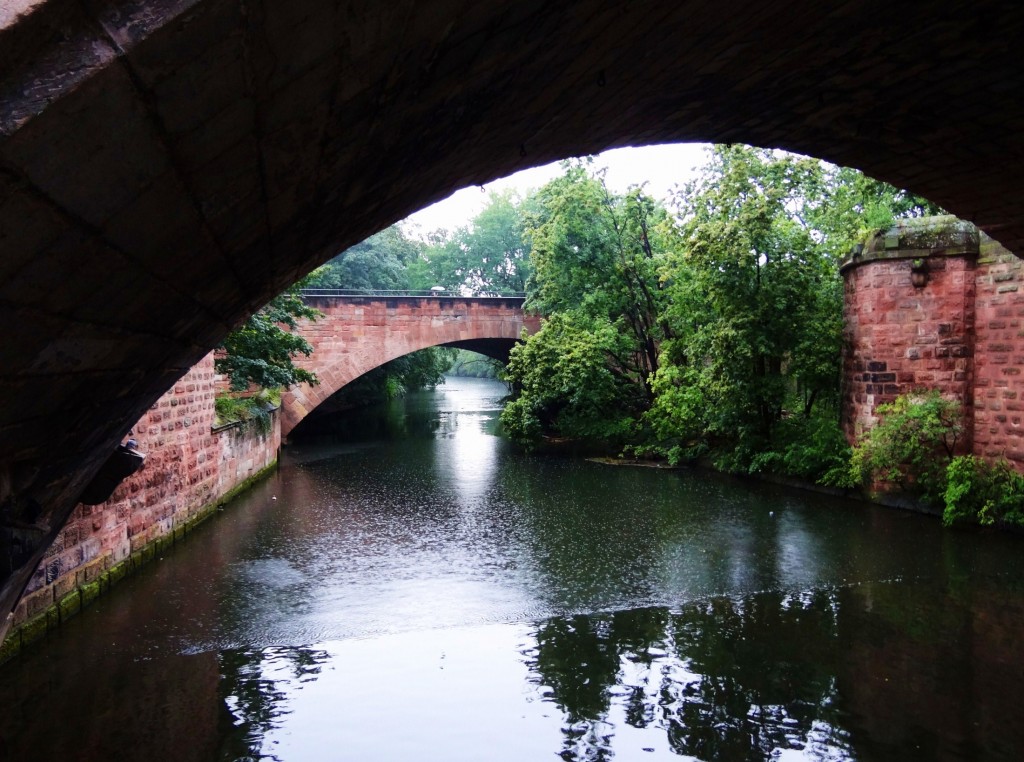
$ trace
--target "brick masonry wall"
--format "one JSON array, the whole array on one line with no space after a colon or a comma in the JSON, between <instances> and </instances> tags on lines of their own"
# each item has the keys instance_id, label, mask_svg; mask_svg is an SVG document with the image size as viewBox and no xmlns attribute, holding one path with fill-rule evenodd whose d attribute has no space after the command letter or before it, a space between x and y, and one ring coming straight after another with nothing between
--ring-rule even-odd
<instances>
[{"instance_id":1,"label":"brick masonry wall","mask_svg":"<svg viewBox=\"0 0 1024 762\"><path fill-rule=\"evenodd\" d=\"M530 334L540 329L540 318L535 315L524 314L521 300L482 298L456 298L434 297L413 298L348 297L344 298L310 298L307 303L323 312L323 316L315 321L301 323L299 331L313 346L312 356L296 358L296 364L313 371L320 379L317 387L301 384L291 388L282 397L282 431L285 436L310 412L349 382L388 361L417 350L441 344L487 340L503 340L511 343L520 338L524 329Z\"/></svg>"},{"instance_id":2,"label":"brick masonry wall","mask_svg":"<svg viewBox=\"0 0 1024 762\"><path fill-rule=\"evenodd\" d=\"M974 411L974 437L975 453L990 458L1006 457L1020 471L1024 471L1024 366L1024 271L1023 262L994 241L982 238L977 274L975 386Z\"/></svg>"},{"instance_id":3,"label":"brick masonry wall","mask_svg":"<svg viewBox=\"0 0 1024 762\"><path fill-rule=\"evenodd\" d=\"M973 367L975 315L975 262L973 256L933 256L925 259L923 269L928 281L922 286L911 285L914 258L875 260L847 270L845 277L843 427L848 439L853 442L875 423L877 407L905 393L920 389L938 389L962 402L969 417L973 399Z\"/></svg>"},{"instance_id":4,"label":"brick masonry wall","mask_svg":"<svg viewBox=\"0 0 1024 762\"><path fill-rule=\"evenodd\" d=\"M273 429L267 434L236 426L214 431L214 395L219 379L214 375L212 352L193 368L146 413L133 429L139 450L148 454L143 468L123 482L105 504L91 506L79 504L33 576L15 612L12 637L18 637L18 627L34 621L36 631L49 629L64 616L75 613L84 600L74 592L94 588L98 580L108 584L112 569L118 578L130 567L147 561L157 546L177 538L212 509L222 497L275 462L280 442L279 416L275 415Z\"/></svg>"},{"instance_id":5,"label":"brick masonry wall","mask_svg":"<svg viewBox=\"0 0 1024 762\"><path fill-rule=\"evenodd\" d=\"M1024 261L982 234L973 246L940 248L932 252L904 249L845 265L844 405L843 428L852 443L875 423L877 406L916 389L937 389L961 401L967 431L962 450L991 459L1005 458L1024 473ZM929 278L924 286L914 286L910 281L915 260L921 260Z\"/></svg>"}]
</instances>

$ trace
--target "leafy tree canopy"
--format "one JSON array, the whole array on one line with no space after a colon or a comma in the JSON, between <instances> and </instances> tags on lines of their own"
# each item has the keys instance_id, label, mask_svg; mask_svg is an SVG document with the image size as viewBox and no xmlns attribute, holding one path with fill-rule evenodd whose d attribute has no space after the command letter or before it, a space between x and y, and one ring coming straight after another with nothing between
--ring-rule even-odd
<instances>
[{"instance_id":1,"label":"leafy tree canopy","mask_svg":"<svg viewBox=\"0 0 1024 762\"><path fill-rule=\"evenodd\" d=\"M890 225L896 218L938 212L930 203L850 170L782 152L732 145L714 147L701 176L677 193L668 211L636 188L625 194L611 193L589 160L565 162L562 175L535 192L523 229L534 271L528 282L528 305L546 317L543 329L515 351L507 372L516 392L503 417L508 432L525 442L543 435L594 436L675 459L690 453L711 452L729 469L784 468L802 475L834 473L848 455L838 428L842 287L837 264L870 227Z\"/></svg>"},{"instance_id":2,"label":"leafy tree canopy","mask_svg":"<svg viewBox=\"0 0 1024 762\"><path fill-rule=\"evenodd\" d=\"M316 271L307 280L304 285L313 288L331 288L361 290L400 290L410 288L408 269L422 256L423 244L408 237L399 225L393 225L342 252Z\"/></svg>"},{"instance_id":3,"label":"leafy tree canopy","mask_svg":"<svg viewBox=\"0 0 1024 762\"><path fill-rule=\"evenodd\" d=\"M409 269L411 288L422 289L440 285L453 292L469 295L486 295L525 291L530 268L525 223L529 208L533 205L532 198L522 199L511 190L498 193L491 192L486 206L469 224L452 232L436 231L431 237L423 254Z\"/></svg>"},{"instance_id":4,"label":"leafy tree canopy","mask_svg":"<svg viewBox=\"0 0 1024 762\"><path fill-rule=\"evenodd\" d=\"M656 275L664 260L668 217L664 209L636 188L623 197L609 192L601 173L594 173L588 161L565 161L562 175L538 190L527 228L534 271L529 283L527 306L547 316L541 332L514 350L507 374L517 390L518 398L507 407L503 420L509 433L523 441L534 440L545 429L564 435L623 440L632 426L631 422L650 405L649 379L658 366L658 345L668 337L668 328L659 316L664 307L663 291Z\"/></svg>"},{"instance_id":5,"label":"leafy tree canopy","mask_svg":"<svg viewBox=\"0 0 1024 762\"><path fill-rule=\"evenodd\" d=\"M313 347L301 336L293 332L299 319L315 320L321 313L305 304L298 292L305 282L301 282L275 298L249 318L242 326L228 335L220 347L224 354L215 358L215 370L229 377L232 391L243 391L253 385L266 389L304 383L317 384L316 375L296 366L291 361L300 354L309 356Z\"/></svg>"}]
</instances>

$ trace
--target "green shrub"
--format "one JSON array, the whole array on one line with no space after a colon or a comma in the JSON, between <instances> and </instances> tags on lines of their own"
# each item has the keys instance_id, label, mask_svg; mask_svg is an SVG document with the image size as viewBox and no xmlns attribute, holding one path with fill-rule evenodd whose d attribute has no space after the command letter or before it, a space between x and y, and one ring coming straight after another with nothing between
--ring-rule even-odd
<instances>
[{"instance_id":1,"label":"green shrub","mask_svg":"<svg viewBox=\"0 0 1024 762\"><path fill-rule=\"evenodd\" d=\"M796 417L785 419L777 426L774 443L771 449L753 456L749 472L767 472L790 476L832 486L843 486L841 476L845 476L849 470L851 450L833 416L808 418Z\"/></svg>"},{"instance_id":2,"label":"green shrub","mask_svg":"<svg viewBox=\"0 0 1024 762\"><path fill-rule=\"evenodd\" d=\"M691 443L629 445L624 448L623 455L645 460L652 460L664 459L670 466L691 465L710 455L710 449L707 443L703 441L696 441Z\"/></svg>"},{"instance_id":3,"label":"green shrub","mask_svg":"<svg viewBox=\"0 0 1024 762\"><path fill-rule=\"evenodd\" d=\"M539 443L543 435L543 426L536 410L534 402L531 398L520 397L506 403L500 415L500 420L503 432L513 441L530 450Z\"/></svg>"},{"instance_id":4,"label":"green shrub","mask_svg":"<svg viewBox=\"0 0 1024 762\"><path fill-rule=\"evenodd\" d=\"M938 390L901 395L892 403L878 406L880 421L854 449L850 467L850 482L865 484L877 482L888 483L930 505L943 505L946 488L946 471L962 431L959 402L944 398Z\"/></svg>"},{"instance_id":5,"label":"green shrub","mask_svg":"<svg viewBox=\"0 0 1024 762\"><path fill-rule=\"evenodd\" d=\"M272 412L280 403L280 390L263 390L259 394L248 397L219 396L215 400L216 425L224 425L239 422L264 434L270 433L272 425Z\"/></svg>"},{"instance_id":6,"label":"green shrub","mask_svg":"<svg viewBox=\"0 0 1024 762\"><path fill-rule=\"evenodd\" d=\"M974 456L958 456L951 461L947 469L947 481L943 522L947 526L968 523L977 523L983 525L1001 524L1024 526L1024 477L1014 471L1006 459L991 463Z\"/></svg>"}]
</instances>

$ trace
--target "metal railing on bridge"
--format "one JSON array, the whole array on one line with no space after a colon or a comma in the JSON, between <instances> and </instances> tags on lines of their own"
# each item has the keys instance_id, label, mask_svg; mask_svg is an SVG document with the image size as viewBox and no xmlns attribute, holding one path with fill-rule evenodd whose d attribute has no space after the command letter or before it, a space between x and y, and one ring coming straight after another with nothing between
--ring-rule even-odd
<instances>
[{"instance_id":1,"label":"metal railing on bridge","mask_svg":"<svg viewBox=\"0 0 1024 762\"><path fill-rule=\"evenodd\" d=\"M431 297L476 299L483 298L506 299L525 299L525 292L490 292L478 294L465 294L438 287L425 290L397 290L363 289L309 288L301 289L300 294L304 297L312 298L349 297L415 298Z\"/></svg>"}]
</instances>

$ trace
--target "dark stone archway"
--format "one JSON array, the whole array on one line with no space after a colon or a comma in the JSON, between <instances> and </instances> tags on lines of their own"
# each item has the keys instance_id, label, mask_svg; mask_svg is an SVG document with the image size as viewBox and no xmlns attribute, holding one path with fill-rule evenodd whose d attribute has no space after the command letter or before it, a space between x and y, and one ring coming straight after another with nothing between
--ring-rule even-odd
<instances>
[{"instance_id":1,"label":"dark stone archway","mask_svg":"<svg viewBox=\"0 0 1024 762\"><path fill-rule=\"evenodd\" d=\"M619 145L691 140L736 141L786 148L847 164L923 194L978 225L1014 251L1024 251L1024 105L1019 43L1024 37L1024 6L981 0L909 6L871 0L831 4L641 0L620 3L456 0L375 2L299 0L12 0L0 12L0 322L4 336L0 388L0 610L8 610L92 473L141 412L240 320L313 266L393 221L463 186L551 160Z\"/></svg>"}]
</instances>

